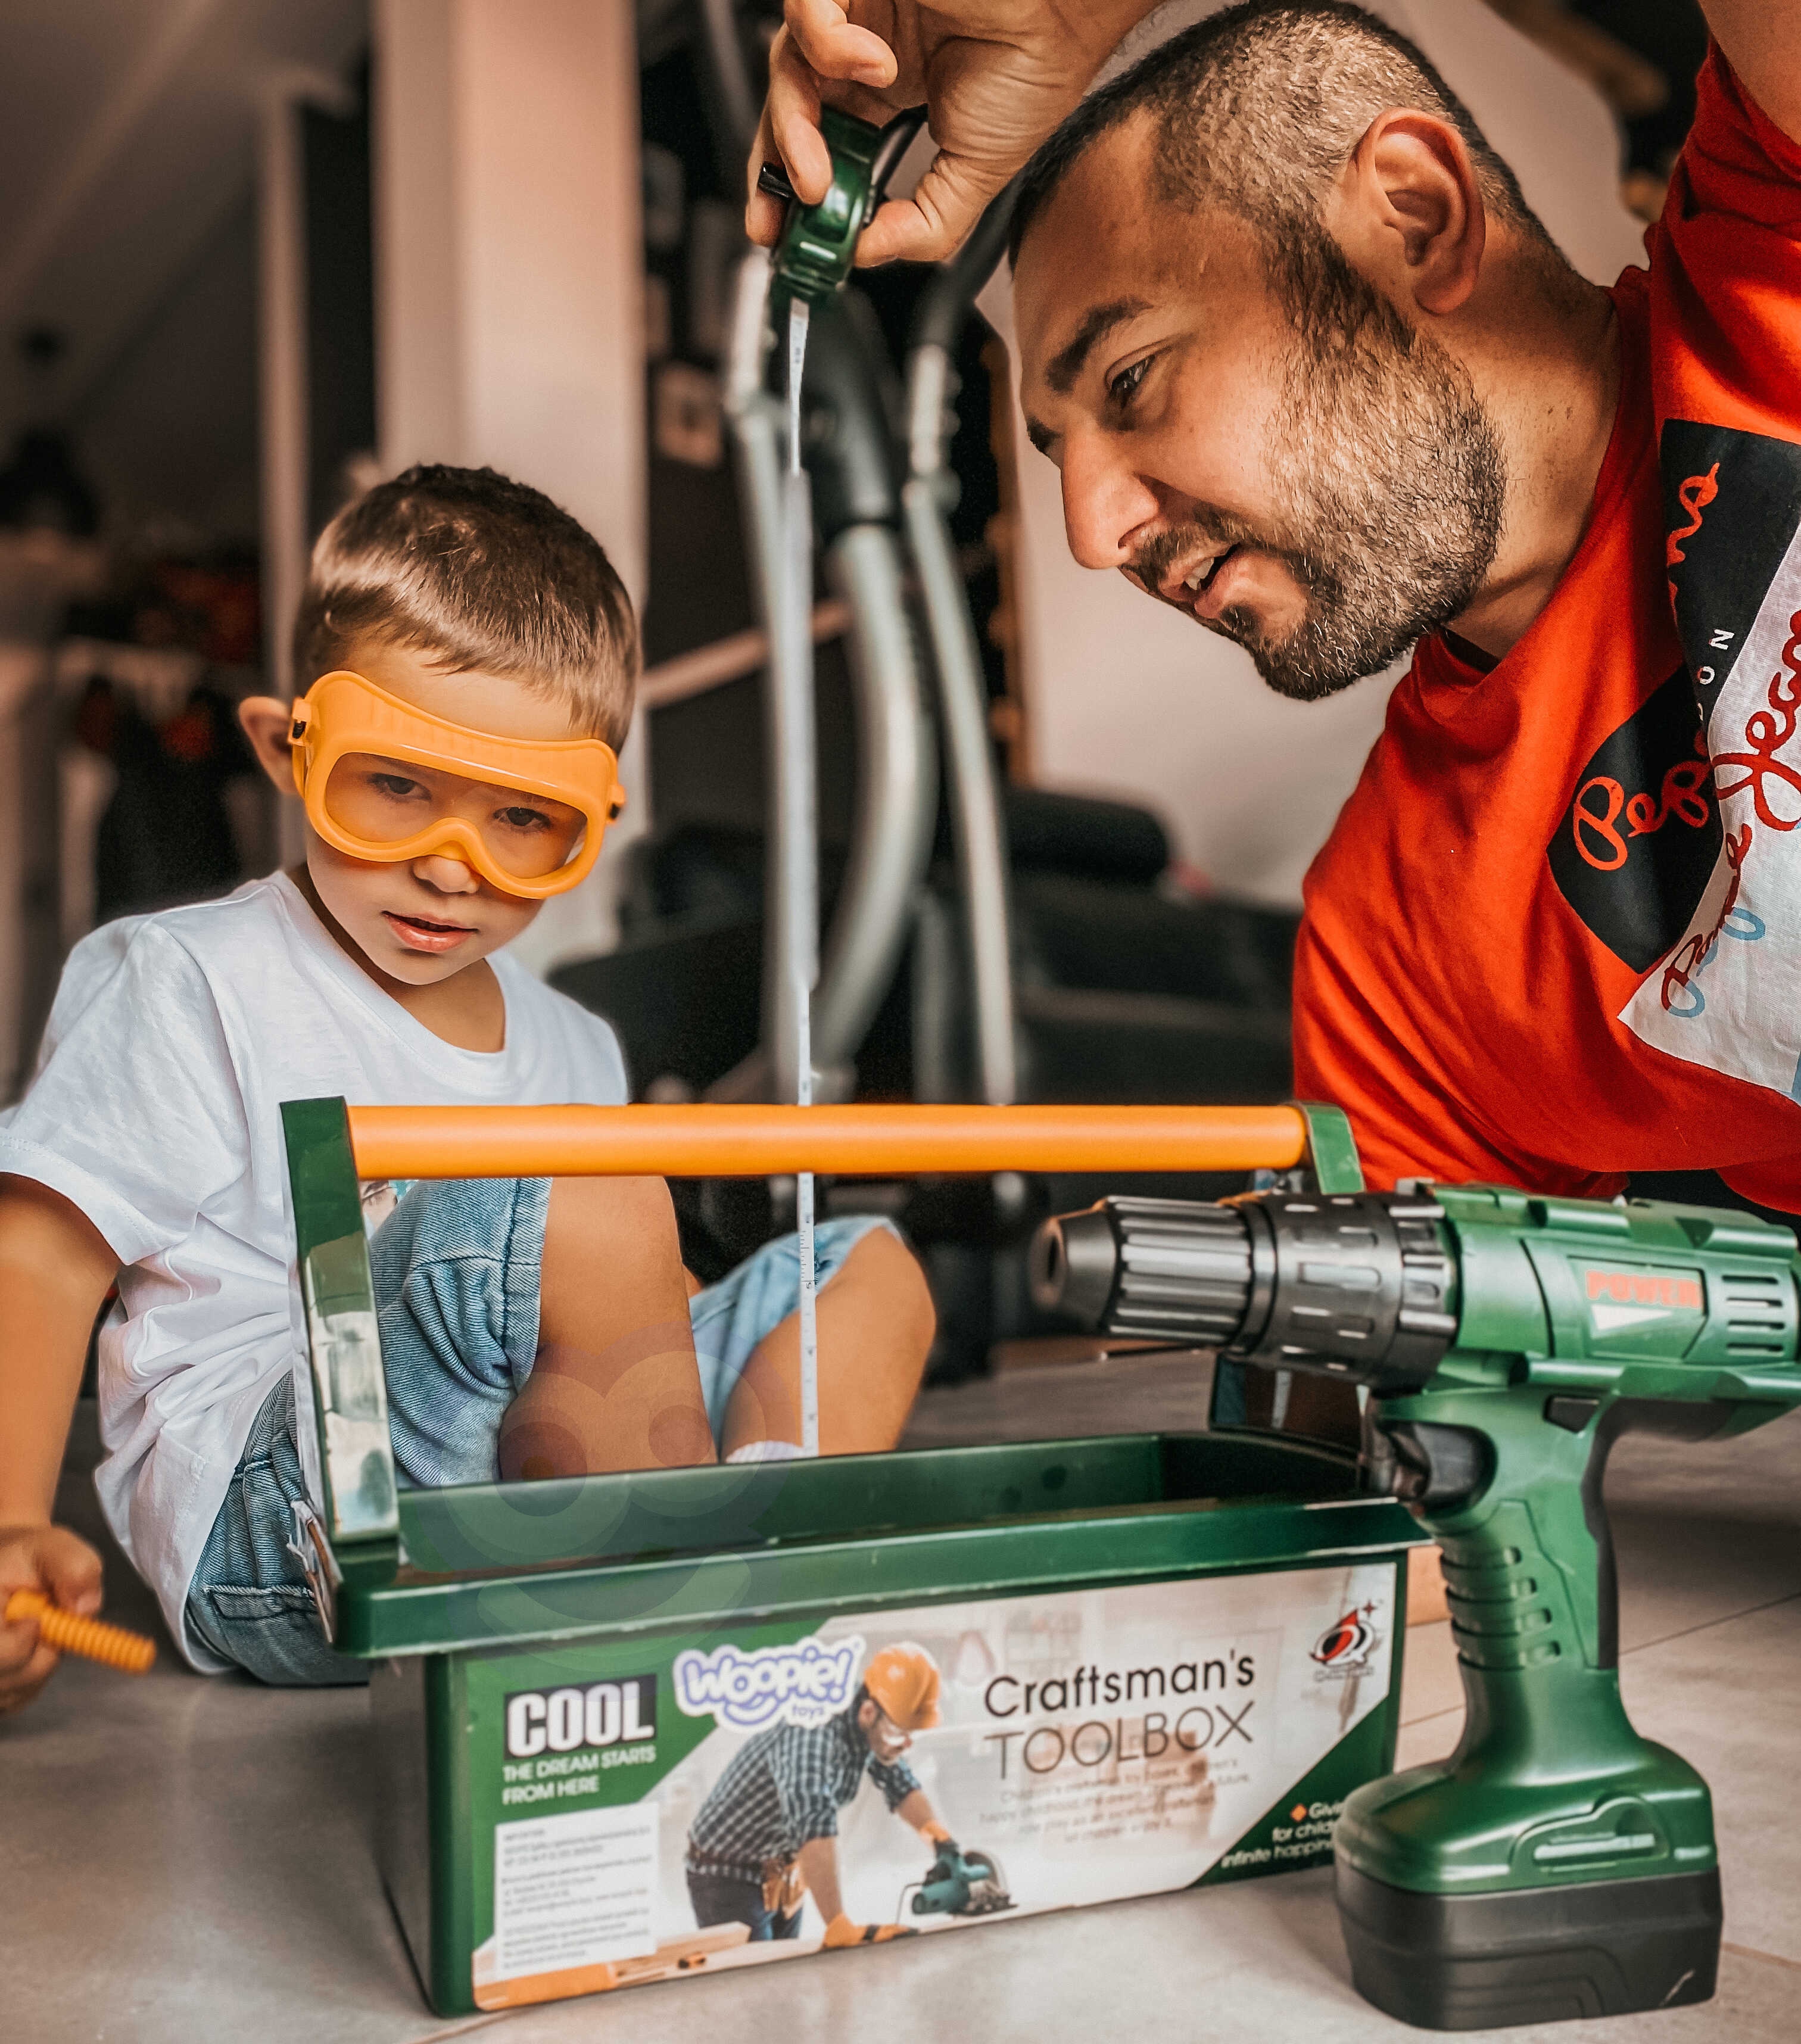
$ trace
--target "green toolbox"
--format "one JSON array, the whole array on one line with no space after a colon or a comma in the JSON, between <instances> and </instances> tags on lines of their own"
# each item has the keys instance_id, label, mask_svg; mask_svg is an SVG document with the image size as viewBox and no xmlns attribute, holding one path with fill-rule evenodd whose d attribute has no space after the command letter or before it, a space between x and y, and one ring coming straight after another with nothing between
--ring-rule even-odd
<instances>
[{"instance_id":1,"label":"green toolbox","mask_svg":"<svg viewBox=\"0 0 1801 2044\"><path fill-rule=\"evenodd\" d=\"M831 1147L859 1110L688 1110L569 1109L585 1129L625 1132L598 1163L558 1130L559 1110L361 1111L315 1101L284 1108L309 1370L300 1429L317 1510L298 1514L322 1619L340 1650L368 1658L384 1800L377 1832L386 1881L433 2008L449 2016L748 1964L856 1941L1327 1864L1341 1806L1394 1765L1407 1550L1423 1537L1400 1504L1361 1493L1353 1454L1263 1432L1212 1433L1195 1431L431 1489L396 1489L359 1179L645 1168L644 1142L674 1170L721 1168L668 1135L697 1124L738 1131L732 1170L792 1168L796 1115L822 1168L924 1169L920 1144L948 1169L1089 1167L1343 1167L1342 1124L1287 1110L1157 1110L1154 1117L1063 1110L916 1110L889 1147ZM828 1838L837 1893L827 1912L816 1846ZM762 1900L726 1914L731 1893Z\"/></svg>"}]
</instances>

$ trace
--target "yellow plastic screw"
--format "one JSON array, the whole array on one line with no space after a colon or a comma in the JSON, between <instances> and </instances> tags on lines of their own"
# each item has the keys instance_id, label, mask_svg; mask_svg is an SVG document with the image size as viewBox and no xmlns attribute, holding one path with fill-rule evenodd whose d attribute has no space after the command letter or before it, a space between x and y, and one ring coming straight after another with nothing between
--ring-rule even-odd
<instances>
[{"instance_id":1,"label":"yellow plastic screw","mask_svg":"<svg viewBox=\"0 0 1801 2044\"><path fill-rule=\"evenodd\" d=\"M40 1639L60 1652L73 1653L132 1674L146 1673L156 1659L156 1646L153 1639L104 1621L84 1618L58 1607L41 1592L21 1588L13 1592L6 1604L5 1617L9 1625L34 1616L38 1621Z\"/></svg>"}]
</instances>

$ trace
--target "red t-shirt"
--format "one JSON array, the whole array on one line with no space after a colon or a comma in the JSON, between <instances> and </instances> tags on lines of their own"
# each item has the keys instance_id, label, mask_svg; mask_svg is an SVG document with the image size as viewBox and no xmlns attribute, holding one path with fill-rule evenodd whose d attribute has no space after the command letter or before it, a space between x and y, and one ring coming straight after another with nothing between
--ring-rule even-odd
<instances>
[{"instance_id":1,"label":"red t-shirt","mask_svg":"<svg viewBox=\"0 0 1801 2044\"><path fill-rule=\"evenodd\" d=\"M1701 72L1697 114L1661 221L1647 236L1650 270L1628 269L1614 288L1623 355L1619 408L1584 540L1547 606L1507 655L1485 674L1461 661L1438 636L1421 642L1358 784L1308 876L1295 996L1297 1093L1347 1108L1373 1184L1412 1174L1611 1197L1630 1172L1712 1168L1755 1200L1801 1210L1801 148L1761 114L1716 49Z\"/></svg>"}]
</instances>

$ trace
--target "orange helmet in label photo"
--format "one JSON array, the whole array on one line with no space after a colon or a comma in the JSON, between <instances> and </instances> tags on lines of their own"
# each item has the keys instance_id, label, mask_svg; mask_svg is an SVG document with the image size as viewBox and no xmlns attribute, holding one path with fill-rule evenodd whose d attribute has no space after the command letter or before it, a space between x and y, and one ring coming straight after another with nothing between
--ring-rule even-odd
<instances>
[{"instance_id":1,"label":"orange helmet in label photo","mask_svg":"<svg viewBox=\"0 0 1801 2044\"><path fill-rule=\"evenodd\" d=\"M893 1724L911 1734L936 1727L940 1722L939 1698L941 1680L939 1669L930 1652L912 1642L903 1642L881 1650L871 1658L862 1675L863 1685Z\"/></svg>"}]
</instances>

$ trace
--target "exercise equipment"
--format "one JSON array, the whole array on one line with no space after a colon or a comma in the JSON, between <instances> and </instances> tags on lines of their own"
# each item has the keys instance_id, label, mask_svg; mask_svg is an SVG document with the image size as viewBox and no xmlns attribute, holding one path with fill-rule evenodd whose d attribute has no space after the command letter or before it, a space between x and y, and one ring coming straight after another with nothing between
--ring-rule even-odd
<instances>
[{"instance_id":1,"label":"exercise equipment","mask_svg":"<svg viewBox=\"0 0 1801 2044\"><path fill-rule=\"evenodd\" d=\"M41 1641L60 1653L71 1653L130 1674L144 1674L154 1663L157 1650L153 1639L112 1623L79 1616L61 1608L42 1592L19 1588L10 1593L4 1609L8 1624L36 1619Z\"/></svg>"},{"instance_id":2,"label":"exercise equipment","mask_svg":"<svg viewBox=\"0 0 1801 2044\"><path fill-rule=\"evenodd\" d=\"M1361 1787L1347 1802L1334 1835L1338 1900L1357 1987L1374 2004L1415 2025L1453 2030L1650 2009L1707 2000L1714 1990L1722 1923L1710 1795L1692 1766L1634 1730L1619 1694L1617 1588L1602 1481L1614 1443L1634 1430L1695 1442L1738 1435L1801 1403L1795 1235L1745 1214L1654 1203L1537 1197L1507 1188L1416 1184L1392 1193L1270 1192L1221 1205L1119 1197L1046 1224L1034 1253L1040 1299L1112 1334L1217 1348L1223 1358L1365 1388L1364 1469L1373 1490L1410 1504L1441 1546L1468 1717L1453 1756ZM1356 1650L1356 1613L1322 1659Z\"/></svg>"}]
</instances>

